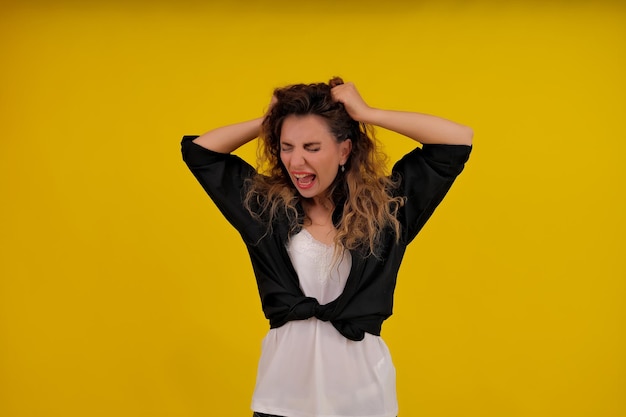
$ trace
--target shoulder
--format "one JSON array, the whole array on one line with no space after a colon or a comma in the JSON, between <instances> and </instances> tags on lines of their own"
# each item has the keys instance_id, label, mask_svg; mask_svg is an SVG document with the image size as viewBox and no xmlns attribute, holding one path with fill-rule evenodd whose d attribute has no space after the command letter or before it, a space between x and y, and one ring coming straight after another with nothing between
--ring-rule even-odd
<instances>
[{"instance_id":1,"label":"shoulder","mask_svg":"<svg viewBox=\"0 0 626 417\"><path fill-rule=\"evenodd\" d=\"M463 169L465 164L468 160L472 149L472 145L426 144L421 147L416 148L398 161L394 166L392 172L394 174L417 172L424 174L430 173L447 177L457 177Z\"/></svg>"}]
</instances>

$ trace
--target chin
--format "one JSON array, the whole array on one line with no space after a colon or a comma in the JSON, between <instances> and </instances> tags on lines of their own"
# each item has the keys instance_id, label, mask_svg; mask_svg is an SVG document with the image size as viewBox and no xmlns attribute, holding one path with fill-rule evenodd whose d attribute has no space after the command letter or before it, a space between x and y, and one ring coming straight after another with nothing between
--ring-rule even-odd
<instances>
[{"instance_id":1,"label":"chin","mask_svg":"<svg viewBox=\"0 0 626 417\"><path fill-rule=\"evenodd\" d=\"M316 197L320 193L315 190L311 189L303 190L296 187L297 190L299 195L304 198L310 199Z\"/></svg>"}]
</instances>

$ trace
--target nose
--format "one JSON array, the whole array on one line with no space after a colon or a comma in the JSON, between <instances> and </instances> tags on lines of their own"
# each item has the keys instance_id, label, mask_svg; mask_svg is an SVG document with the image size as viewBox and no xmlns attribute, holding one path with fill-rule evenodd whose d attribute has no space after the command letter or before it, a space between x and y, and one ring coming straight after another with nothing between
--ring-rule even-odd
<instances>
[{"instance_id":1,"label":"nose","mask_svg":"<svg viewBox=\"0 0 626 417\"><path fill-rule=\"evenodd\" d=\"M292 154L291 161L291 162L294 167L300 167L304 165L305 165L305 159L303 150L295 149L294 150Z\"/></svg>"}]
</instances>

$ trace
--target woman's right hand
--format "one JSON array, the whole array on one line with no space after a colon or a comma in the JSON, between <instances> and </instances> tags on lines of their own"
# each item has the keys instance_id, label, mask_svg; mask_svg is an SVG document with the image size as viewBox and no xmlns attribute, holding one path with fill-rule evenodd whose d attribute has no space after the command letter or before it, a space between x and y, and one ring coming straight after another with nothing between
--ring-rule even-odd
<instances>
[{"instance_id":1,"label":"woman's right hand","mask_svg":"<svg viewBox=\"0 0 626 417\"><path fill-rule=\"evenodd\" d=\"M277 102L278 101L275 95L272 95L272 97L267 110L266 114L269 113Z\"/></svg>"}]
</instances>

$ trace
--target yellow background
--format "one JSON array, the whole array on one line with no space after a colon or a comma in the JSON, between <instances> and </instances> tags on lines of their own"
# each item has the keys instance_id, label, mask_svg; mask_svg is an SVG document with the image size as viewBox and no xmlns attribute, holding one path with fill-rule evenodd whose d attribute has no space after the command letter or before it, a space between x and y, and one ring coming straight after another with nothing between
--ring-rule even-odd
<instances>
[{"instance_id":1,"label":"yellow background","mask_svg":"<svg viewBox=\"0 0 626 417\"><path fill-rule=\"evenodd\" d=\"M617 417L626 415L626 231L625 176L626 134L626 6L616 1L483 2L479 1L230 1L231 5L181 1L11 2L0 5L0 417L103 416L248 416L261 340L267 330L244 246L181 162L179 148L180 136L261 115L274 87L297 82L319 82L337 74L354 82L372 106L432 113L470 125L475 129L475 148L467 168L407 254L399 279L394 315L382 329L397 368L400 415L432 417ZM379 130L392 161L414 146L407 139ZM255 146L247 145L239 153L254 163Z\"/></svg>"}]
</instances>

